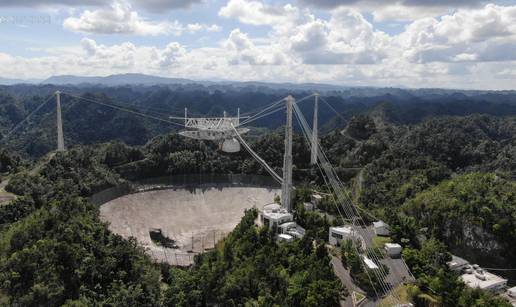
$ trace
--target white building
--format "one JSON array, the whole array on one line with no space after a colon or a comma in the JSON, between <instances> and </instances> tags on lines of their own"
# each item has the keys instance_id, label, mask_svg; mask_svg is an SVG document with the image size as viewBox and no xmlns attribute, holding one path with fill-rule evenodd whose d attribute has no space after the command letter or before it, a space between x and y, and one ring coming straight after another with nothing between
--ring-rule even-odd
<instances>
[{"instance_id":1,"label":"white building","mask_svg":"<svg viewBox=\"0 0 516 307\"><path fill-rule=\"evenodd\" d=\"M447 263L448 267L453 271L457 271L458 272L468 268L469 266L469 262L466 260L460 257L453 255L452 256L452 260L448 262Z\"/></svg>"},{"instance_id":2,"label":"white building","mask_svg":"<svg viewBox=\"0 0 516 307\"><path fill-rule=\"evenodd\" d=\"M315 209L315 205L311 202L306 202L302 205L304 205L304 209L307 211L313 211Z\"/></svg>"},{"instance_id":3,"label":"white building","mask_svg":"<svg viewBox=\"0 0 516 307\"><path fill-rule=\"evenodd\" d=\"M294 237L288 234L280 234L277 236L277 240L281 242L290 242L294 240Z\"/></svg>"},{"instance_id":4,"label":"white building","mask_svg":"<svg viewBox=\"0 0 516 307\"><path fill-rule=\"evenodd\" d=\"M516 287L513 287L509 289L508 288L507 293L508 295L513 298L516 298Z\"/></svg>"},{"instance_id":5,"label":"white building","mask_svg":"<svg viewBox=\"0 0 516 307\"><path fill-rule=\"evenodd\" d=\"M491 291L497 293L501 291L506 287L507 283L507 279L501 277L478 268L471 272L461 275L462 281L468 286L472 288L478 288Z\"/></svg>"},{"instance_id":6,"label":"white building","mask_svg":"<svg viewBox=\"0 0 516 307\"><path fill-rule=\"evenodd\" d=\"M373 225L375 233L378 236L390 236L389 225L382 221L377 221L379 222L373 222Z\"/></svg>"},{"instance_id":7,"label":"white building","mask_svg":"<svg viewBox=\"0 0 516 307\"><path fill-rule=\"evenodd\" d=\"M340 227L330 227L329 230L329 243L335 246L339 245L342 240L356 240L360 238L359 234L350 226L342 226Z\"/></svg>"},{"instance_id":8,"label":"white building","mask_svg":"<svg viewBox=\"0 0 516 307\"><path fill-rule=\"evenodd\" d=\"M263 224L271 229L277 229L280 225L284 223L293 221L293 215L280 205L276 203L265 205L261 213L261 221Z\"/></svg>"},{"instance_id":9,"label":"white building","mask_svg":"<svg viewBox=\"0 0 516 307\"><path fill-rule=\"evenodd\" d=\"M362 259L364 263L367 267L369 269L374 270L379 269L378 265L373 261L371 259L364 255L362 255Z\"/></svg>"},{"instance_id":10,"label":"white building","mask_svg":"<svg viewBox=\"0 0 516 307\"><path fill-rule=\"evenodd\" d=\"M396 243L385 243L384 248L388 256L392 258L397 258L401 256L402 248L402 246Z\"/></svg>"},{"instance_id":11,"label":"white building","mask_svg":"<svg viewBox=\"0 0 516 307\"><path fill-rule=\"evenodd\" d=\"M311 203L317 208L318 206L321 202L323 198L321 195L317 194L312 194L311 197Z\"/></svg>"},{"instance_id":12,"label":"white building","mask_svg":"<svg viewBox=\"0 0 516 307\"><path fill-rule=\"evenodd\" d=\"M276 203L272 203L265 206L260 213L260 217L262 224L278 233L278 239L282 241L288 241L286 236L279 236L282 234L287 235L293 238L301 238L305 235L305 230L295 222L293 220L293 215L280 205Z\"/></svg>"},{"instance_id":13,"label":"white building","mask_svg":"<svg viewBox=\"0 0 516 307\"><path fill-rule=\"evenodd\" d=\"M281 224L278 229L279 233L283 234L287 234L295 238L301 238L303 237L305 233L305 229L304 229L295 222L287 222L282 224Z\"/></svg>"}]
</instances>

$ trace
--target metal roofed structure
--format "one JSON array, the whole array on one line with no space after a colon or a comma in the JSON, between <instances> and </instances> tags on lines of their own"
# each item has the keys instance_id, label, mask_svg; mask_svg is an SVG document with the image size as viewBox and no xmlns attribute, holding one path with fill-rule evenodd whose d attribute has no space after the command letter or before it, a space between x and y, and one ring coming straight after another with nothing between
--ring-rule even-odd
<instances>
[{"instance_id":1,"label":"metal roofed structure","mask_svg":"<svg viewBox=\"0 0 516 307\"><path fill-rule=\"evenodd\" d=\"M232 153L240 151L240 143L235 137L234 127L240 135L248 132L249 128L240 128L240 113L239 109L237 117L227 117L224 111L224 117L218 118L188 118L187 108L185 110L184 125L188 130L181 131L179 134L185 137L200 140L220 141L219 146L222 151Z\"/></svg>"},{"instance_id":2,"label":"metal roofed structure","mask_svg":"<svg viewBox=\"0 0 516 307\"><path fill-rule=\"evenodd\" d=\"M467 260L466 260L462 258L455 255L452 255L452 259L448 262L447 263L448 267L453 271L460 271L470 264L469 263Z\"/></svg>"},{"instance_id":3,"label":"metal roofed structure","mask_svg":"<svg viewBox=\"0 0 516 307\"><path fill-rule=\"evenodd\" d=\"M365 255L362 255L362 259L364 263L367 267L368 269L375 270L379 269L379 267L375 262Z\"/></svg>"},{"instance_id":4,"label":"metal roofed structure","mask_svg":"<svg viewBox=\"0 0 516 307\"><path fill-rule=\"evenodd\" d=\"M472 288L477 288L491 291L497 293L501 291L505 288L507 284L507 280L499 276L483 270L478 269L473 272L468 274L468 273L464 274L460 277L464 283L468 286Z\"/></svg>"}]
</instances>

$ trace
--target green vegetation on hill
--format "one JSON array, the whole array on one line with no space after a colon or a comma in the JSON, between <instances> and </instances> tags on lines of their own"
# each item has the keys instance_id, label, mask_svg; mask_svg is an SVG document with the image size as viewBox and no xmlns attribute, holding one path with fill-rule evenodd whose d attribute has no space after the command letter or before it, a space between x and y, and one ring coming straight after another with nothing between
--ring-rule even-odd
<instances>
[{"instance_id":1,"label":"green vegetation on hill","mask_svg":"<svg viewBox=\"0 0 516 307\"><path fill-rule=\"evenodd\" d=\"M338 306L341 295L347 295L340 282L333 274L329 256L323 242L313 245L311 236L307 236L301 240L289 243L277 243L267 228L259 228L254 225L257 214L257 210L249 210L245 215L241 222L216 250L197 257L195 266L190 270L172 269L166 281L170 286L165 295L165 304L169 306L203 306L207 305L240 306Z\"/></svg>"},{"instance_id":2,"label":"green vegetation on hill","mask_svg":"<svg viewBox=\"0 0 516 307\"><path fill-rule=\"evenodd\" d=\"M198 257L192 270L171 269L161 270L165 288L160 283L159 269L132 240L128 241L109 232L106 225L99 220L98 209L83 198L124 181L118 172L125 166L149 160L148 175L161 175L163 166L166 174L178 174L191 172L188 154L175 155L174 159L167 159L177 151L169 146L172 141L188 153L189 144L174 136L156 140L144 148L134 148L116 142L95 147L78 147L55 155L35 172L24 172L14 175L9 184L8 189L21 195L17 200L0 208L0 288L11 304L89 306L94 305L131 306L202 306L218 303L226 306L242 304L261 304L272 303L291 306L338 305L338 300L345 290L333 274L325 246L320 242L314 249L310 233L303 241L278 245L269 231L253 226L257 211L249 211L238 227L222 244L222 248ZM212 156L216 162L204 157L198 165L206 170L215 170L224 167L224 161L232 162L228 155L219 153L213 146L201 146L197 154L206 157ZM269 146L268 150L279 150Z\"/></svg>"},{"instance_id":3,"label":"green vegetation on hill","mask_svg":"<svg viewBox=\"0 0 516 307\"><path fill-rule=\"evenodd\" d=\"M405 203L403 210L407 215L415 217L421 227L427 227L433 235L447 243L451 247L460 248L467 247L475 249L487 254L498 254L508 259L516 259L516 247L514 243L516 239L516 181L509 180L494 174L478 173L471 173L447 180L434 187L419 194Z\"/></svg>"},{"instance_id":4,"label":"green vegetation on hill","mask_svg":"<svg viewBox=\"0 0 516 307\"><path fill-rule=\"evenodd\" d=\"M10 305L33 306L58 306L62 305L77 306L107 305L116 306L156 306L160 303L159 272L154 266L134 240L127 241L109 232L105 224L99 221L97 208L77 197L64 197L46 204L22 220L2 232L0 243L0 287L10 299Z\"/></svg>"},{"instance_id":5,"label":"green vegetation on hill","mask_svg":"<svg viewBox=\"0 0 516 307\"><path fill-rule=\"evenodd\" d=\"M16 172L20 166L22 166L23 162L19 156L10 153L5 150L0 150L0 173L5 173Z\"/></svg>"},{"instance_id":6,"label":"green vegetation on hill","mask_svg":"<svg viewBox=\"0 0 516 307\"><path fill-rule=\"evenodd\" d=\"M306 239L278 245L267 230L254 226L255 211L249 211L235 231L215 250L197 258L194 266L188 270L155 265L134 242L112 234L99 219L98 209L85 200L94 193L132 179L181 174L234 173L263 174L263 169L244 152L229 154L218 151L217 144L184 139L173 133L156 137L143 146L131 146L113 139L119 138L131 144L140 144L163 129L141 120L130 129L125 116L73 104L70 100L66 112L88 115L74 126L68 122L72 144L80 139L89 144L101 140L110 142L93 146L76 146L63 153L58 153L34 169L10 151L0 150L0 166L3 172L10 172L8 190L19 195L18 199L0 207L0 302L23 305L58 305L83 306L97 305L180 306L233 305L262 306L337 305L342 288L332 272L327 253L322 243L327 237L327 227L341 222L297 207L296 218L307 230ZM496 252L509 266L515 266L516 252L511 244L515 238L515 182L513 176L516 172L516 118L480 116L434 118L408 126L390 124L389 105L382 105L383 109L352 119L344 133L337 131L324 135L320 142L356 201L367 213L363 216L381 218L391 225L392 239L404 246L404 256L418 281L412 295L418 307L434 303L444 306L507 306L504 301L482 291L468 289L446 267L449 249L465 244L479 254ZM294 177L308 187L324 191L321 175L309 166L309 153L300 136L294 138ZM283 147L282 130L250 139L251 146L279 172ZM36 157L51 148L51 122L42 129L28 128L27 135L10 145ZM25 97L22 102L2 95L0 106L12 110L0 120L2 131L31 109L37 99ZM349 252L345 260L354 272L354 278L367 286L364 273L356 256ZM201 100L198 105L223 97L242 98L243 93L214 93L213 97L203 92L194 98ZM94 115L99 120L118 124L117 129L105 127L87 128ZM149 102L142 93L118 89L116 96L126 98L133 94L141 102ZM175 93L174 99L185 104L192 101L192 92ZM169 90L155 92L152 99L171 99ZM308 200L309 190L300 188L296 199L300 202ZM330 217L336 213L332 205L326 202L321 207ZM248 94L250 106L264 96ZM411 122L404 113L399 122ZM52 114L43 110L40 120ZM222 112L218 105L209 112ZM479 241L478 247L469 243Z\"/></svg>"},{"instance_id":7,"label":"green vegetation on hill","mask_svg":"<svg viewBox=\"0 0 516 307\"><path fill-rule=\"evenodd\" d=\"M68 96L67 93L108 104L113 104L166 119L170 116L182 116L186 106L191 116L221 116L224 110L234 115L239 107L242 114L254 113L291 93L299 99L313 93L307 90L272 89L266 86L254 85L234 87L230 85L209 85L190 84L151 86L127 86L107 87L90 85L82 86L48 85L26 85L0 86L0 140L13 127L57 90L64 92L61 98L63 113L65 139L68 146L72 146L120 140L131 145L142 145L155 136L166 133L178 127L126 113ZM438 90L412 90L363 88L338 91L325 93L324 98L342 115L338 116L323 103L319 111L320 126L325 132L340 128L356 114L369 114L378 124L376 128L385 126L381 121L398 125L417 124L427 119L442 116L463 116L475 114L489 114L495 116L516 116L516 92L470 92ZM40 157L56 147L55 116L55 105L52 100L29 120L5 145L28 157ZM281 111L253 122L254 126L276 129L285 121ZM312 115L312 104L308 101L300 102L300 107L309 119ZM358 131L351 124L351 134ZM365 132L364 137L373 132Z\"/></svg>"},{"instance_id":8,"label":"green vegetation on hill","mask_svg":"<svg viewBox=\"0 0 516 307\"><path fill-rule=\"evenodd\" d=\"M464 283L460 281L458 274L448 270L446 262L451 259L444 244L434 239L429 239L423 243L420 249L410 248L405 248L403 252L403 256L408 265L417 279L416 285L419 287L412 295L413 299L417 306L455 306L460 307L479 306L477 307L486 306L509 307L512 306L508 301L489 292L478 289L472 289L467 287Z\"/></svg>"}]
</instances>

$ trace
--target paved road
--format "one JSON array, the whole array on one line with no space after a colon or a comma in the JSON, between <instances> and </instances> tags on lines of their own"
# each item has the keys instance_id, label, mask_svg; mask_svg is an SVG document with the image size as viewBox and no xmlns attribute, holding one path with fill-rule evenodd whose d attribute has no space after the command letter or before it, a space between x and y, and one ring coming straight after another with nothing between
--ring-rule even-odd
<instances>
[{"instance_id":1,"label":"paved road","mask_svg":"<svg viewBox=\"0 0 516 307\"><path fill-rule=\"evenodd\" d=\"M354 288L354 286L351 280L351 278L348 271L343 266L341 261L338 257L331 255L331 261L334 271L335 275L340 279L342 283L346 288L348 290L349 294L345 299L346 300L341 300L341 304L339 304L343 307L353 307L352 299L351 297L351 293Z\"/></svg>"},{"instance_id":2,"label":"paved road","mask_svg":"<svg viewBox=\"0 0 516 307\"><path fill-rule=\"evenodd\" d=\"M365 294L365 291L364 291L354 284L348 270L345 269L341 261L338 257L331 255L331 261L334 271L335 275L340 279L342 283L347 289L350 294L344 299L346 300L341 300L340 305L342 307L353 307L353 304L351 295L352 291L361 292L359 293ZM364 307L373 307L378 305L377 301L372 301L368 299L364 303L359 306Z\"/></svg>"},{"instance_id":3,"label":"paved road","mask_svg":"<svg viewBox=\"0 0 516 307\"><path fill-rule=\"evenodd\" d=\"M404 262L401 258L395 259L390 258L389 256L384 256L386 257L380 261L389 268L389 273L387 277L387 282L392 285L398 285L402 283L409 282L413 282L414 280L410 274Z\"/></svg>"},{"instance_id":4,"label":"paved road","mask_svg":"<svg viewBox=\"0 0 516 307\"><path fill-rule=\"evenodd\" d=\"M388 283L394 286L394 287L402 283L407 282L413 282L414 280L410 272L403 259L399 258L395 259L388 257L390 256L385 255L383 259L380 260L380 262L386 265L389 269L389 273L386 279ZM372 226L368 226L367 230L363 228L359 232L363 237L368 247L374 247L373 241L374 233Z\"/></svg>"}]
</instances>

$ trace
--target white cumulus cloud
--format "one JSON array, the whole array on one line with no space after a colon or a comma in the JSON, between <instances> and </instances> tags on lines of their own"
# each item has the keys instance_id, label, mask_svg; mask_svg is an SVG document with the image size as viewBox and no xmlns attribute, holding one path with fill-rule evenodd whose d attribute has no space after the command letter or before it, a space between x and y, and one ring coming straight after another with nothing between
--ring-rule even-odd
<instances>
[{"instance_id":1,"label":"white cumulus cloud","mask_svg":"<svg viewBox=\"0 0 516 307\"><path fill-rule=\"evenodd\" d=\"M193 33L199 31L203 31L214 32L222 30L218 25L209 25L196 23L184 25L177 21L170 22L166 21L157 22L145 20L137 12L132 10L129 3L121 1L116 1L108 8L101 8L92 11L87 10L77 17L70 17L64 20L63 24L64 28L75 32L105 34L130 34L146 36L146 35L153 36L167 34L181 35L185 32Z\"/></svg>"},{"instance_id":2,"label":"white cumulus cloud","mask_svg":"<svg viewBox=\"0 0 516 307\"><path fill-rule=\"evenodd\" d=\"M471 10L460 10L456 13L438 18L427 18L416 21L409 25L406 29L397 39L405 51L405 55L410 61L422 63L436 61L448 62L461 61L499 61L516 60L515 48L516 44L516 6L500 6L489 4L482 8Z\"/></svg>"}]
</instances>

